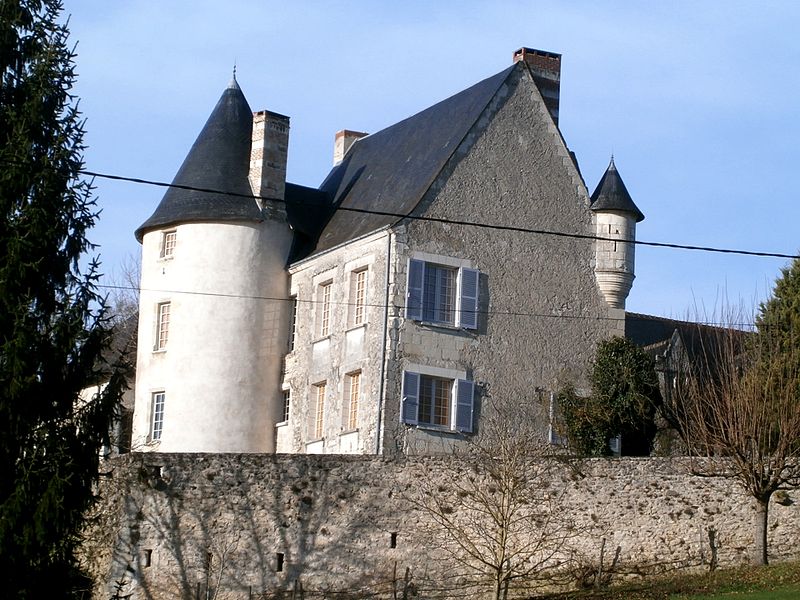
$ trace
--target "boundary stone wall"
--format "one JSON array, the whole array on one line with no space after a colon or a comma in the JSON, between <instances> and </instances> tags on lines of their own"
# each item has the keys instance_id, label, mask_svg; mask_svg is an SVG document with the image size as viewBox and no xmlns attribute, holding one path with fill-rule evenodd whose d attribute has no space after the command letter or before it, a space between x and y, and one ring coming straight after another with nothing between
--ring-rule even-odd
<instances>
[{"instance_id":1,"label":"boundary stone wall","mask_svg":"<svg viewBox=\"0 0 800 600\"><path fill-rule=\"evenodd\" d=\"M109 460L100 486L101 502L87 530L84 559L97 583L95 598L112 598L118 581L121 592L135 599L186 598L272 598L301 585L307 598L331 597L333 591L349 590L353 597L392 597L393 591L412 581L420 597L479 597L468 576L430 543L440 535L427 516L408 501L424 487L447 493L477 472L475 466L451 457L418 456L389 460L373 456L339 455L199 454L131 454ZM603 549L606 567L617 552L616 578L677 569L708 569L712 560L723 566L747 562L752 549L754 505L734 481L692 477L687 459L664 458L593 459L559 466L546 485L560 491L554 516L575 527L576 533L561 557L561 584L570 585L596 570ZM796 501L783 506L773 500L770 506L769 539L771 560L800 558L800 512Z\"/></svg>"}]
</instances>

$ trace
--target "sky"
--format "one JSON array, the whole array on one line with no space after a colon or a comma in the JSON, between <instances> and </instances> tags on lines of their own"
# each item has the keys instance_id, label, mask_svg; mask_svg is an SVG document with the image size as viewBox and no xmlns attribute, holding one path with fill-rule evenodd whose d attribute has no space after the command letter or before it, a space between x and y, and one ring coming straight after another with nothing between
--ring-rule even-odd
<instances>
[{"instance_id":1,"label":"sky","mask_svg":"<svg viewBox=\"0 0 800 600\"><path fill-rule=\"evenodd\" d=\"M514 50L526 46L562 54L560 130L575 154L591 194L612 156L633 198L647 218L636 229L640 240L791 254L800 254L800 203L796 199L795 174L800 156L800 37L800 2L788 1L529 1L280 2L251 0L129 1L65 0L72 42L77 44L77 93L86 122L86 170L170 182L236 68L238 81L253 110L270 110L291 116L287 180L317 187L331 168L334 133L344 128L374 133L508 67ZM626 308L631 312L714 321L731 304L751 311L765 298L788 260L637 246L636 277ZM109 280L121 281L121 267L141 250L132 232L152 213L164 192L162 188L96 179L100 221L90 235Z\"/></svg>"}]
</instances>

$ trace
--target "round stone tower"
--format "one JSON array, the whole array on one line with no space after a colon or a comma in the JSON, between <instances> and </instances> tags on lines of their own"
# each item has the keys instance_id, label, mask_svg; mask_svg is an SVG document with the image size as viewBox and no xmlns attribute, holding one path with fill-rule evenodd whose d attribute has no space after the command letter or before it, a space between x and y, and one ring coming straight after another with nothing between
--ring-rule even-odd
<instances>
[{"instance_id":1,"label":"round stone tower","mask_svg":"<svg viewBox=\"0 0 800 600\"><path fill-rule=\"evenodd\" d=\"M281 418L280 364L286 351L289 320L289 282L286 267L292 240L283 201L288 135L288 117L264 111L254 116L235 78L223 93L172 183L198 189L169 188L152 216L135 231L142 246L141 287L132 449L168 452L275 452L274 425ZM268 198L257 201L252 194Z\"/></svg>"},{"instance_id":2,"label":"round stone tower","mask_svg":"<svg viewBox=\"0 0 800 600\"><path fill-rule=\"evenodd\" d=\"M597 236L604 239L596 241L595 270L596 279L607 303L613 308L623 309L634 279L635 249L635 239L636 223L644 220L644 215L636 206L626 188L612 158L608 167L591 197L591 208L595 217L595 231Z\"/></svg>"}]
</instances>

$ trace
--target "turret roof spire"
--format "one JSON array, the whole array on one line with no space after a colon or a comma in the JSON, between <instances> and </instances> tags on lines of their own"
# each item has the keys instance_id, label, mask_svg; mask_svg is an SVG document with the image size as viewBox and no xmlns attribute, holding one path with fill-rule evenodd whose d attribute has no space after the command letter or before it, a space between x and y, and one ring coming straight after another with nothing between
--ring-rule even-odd
<instances>
[{"instance_id":1,"label":"turret roof spire","mask_svg":"<svg viewBox=\"0 0 800 600\"><path fill-rule=\"evenodd\" d=\"M624 183L616 168L612 153L610 163L591 197L591 211L615 211L633 213L637 222L642 221L645 217L635 204L626 188Z\"/></svg>"},{"instance_id":2,"label":"turret roof spire","mask_svg":"<svg viewBox=\"0 0 800 600\"><path fill-rule=\"evenodd\" d=\"M236 81L235 77L224 91L173 180L173 185L185 186L220 191L213 193L173 187L169 188L151 217L135 231L136 238L141 241L147 230L189 222L261 221L262 214L254 198L249 197L252 193L248 178L253 120L252 111Z\"/></svg>"}]
</instances>

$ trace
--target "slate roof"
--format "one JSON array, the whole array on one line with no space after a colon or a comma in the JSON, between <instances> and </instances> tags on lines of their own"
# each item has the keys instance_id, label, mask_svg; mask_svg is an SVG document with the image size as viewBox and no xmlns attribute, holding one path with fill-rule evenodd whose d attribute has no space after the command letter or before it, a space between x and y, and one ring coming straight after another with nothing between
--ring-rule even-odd
<instances>
[{"instance_id":1,"label":"slate roof","mask_svg":"<svg viewBox=\"0 0 800 600\"><path fill-rule=\"evenodd\" d=\"M637 222L643 221L645 217L635 204L626 188L624 183L616 168L613 157L608 167L591 197L591 210L595 211L606 210L634 213Z\"/></svg>"},{"instance_id":2,"label":"slate roof","mask_svg":"<svg viewBox=\"0 0 800 600\"><path fill-rule=\"evenodd\" d=\"M250 195L252 191L248 179L252 125L252 112L235 78L223 93L172 182L172 184L218 190L223 192ZM180 223L204 221L224 222L229 221L262 221L262 214L254 199L174 188L169 188L154 212L134 233L140 242L147 231L154 228L161 228Z\"/></svg>"},{"instance_id":3,"label":"slate roof","mask_svg":"<svg viewBox=\"0 0 800 600\"><path fill-rule=\"evenodd\" d=\"M357 208L405 215L413 211L446 163L499 89L515 68L524 68L524 63L520 62L427 109L376 133L356 141L340 164L334 167L319 189L331 198L334 208ZM314 252L320 252L397 222L399 217L336 210L321 232Z\"/></svg>"}]
</instances>

